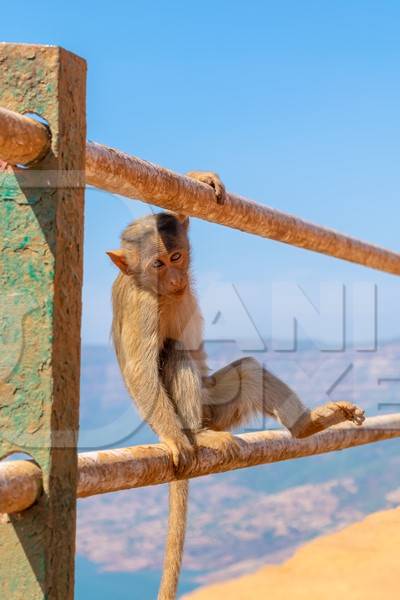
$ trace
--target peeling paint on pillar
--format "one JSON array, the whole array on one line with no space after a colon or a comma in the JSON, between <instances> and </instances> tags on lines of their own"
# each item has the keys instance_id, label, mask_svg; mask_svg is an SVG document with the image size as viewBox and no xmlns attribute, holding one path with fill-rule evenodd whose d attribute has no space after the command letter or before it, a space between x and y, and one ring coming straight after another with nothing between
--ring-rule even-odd
<instances>
[{"instance_id":1,"label":"peeling paint on pillar","mask_svg":"<svg viewBox=\"0 0 400 600\"><path fill-rule=\"evenodd\" d=\"M41 468L43 475L43 494L32 508L19 514L3 515L0 524L0 597L9 600L71 600L73 596L75 540L76 444L78 424L81 302L83 240L83 189L54 187L28 188L21 183L21 171L0 163L0 459L15 452L28 452ZM0 106L22 113L35 113L47 120L52 134L51 150L41 162L31 168L43 174L43 183L49 170L60 176L65 170L83 173L86 134L85 121L85 91L86 63L81 59L58 47L0 44Z\"/></svg>"}]
</instances>

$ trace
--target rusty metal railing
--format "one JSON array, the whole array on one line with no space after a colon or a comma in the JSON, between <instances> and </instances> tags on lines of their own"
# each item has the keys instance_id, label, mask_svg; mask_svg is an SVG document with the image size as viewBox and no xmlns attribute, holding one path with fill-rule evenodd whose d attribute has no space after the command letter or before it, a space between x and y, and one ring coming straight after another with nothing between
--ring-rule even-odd
<instances>
[{"instance_id":1,"label":"rusty metal railing","mask_svg":"<svg viewBox=\"0 0 400 600\"><path fill-rule=\"evenodd\" d=\"M295 246L345 260L392 274L400 275L400 254L359 240L324 227L313 224L296 217L231 193L227 194L224 205L217 204L209 186L146 161L106 146L92 142L86 142L86 171L82 178L87 183L103 190L156 205L168 209ZM0 108L0 159L14 165L34 161L43 156L48 146L49 133L44 125L24 116Z\"/></svg>"},{"instance_id":2,"label":"rusty metal railing","mask_svg":"<svg viewBox=\"0 0 400 600\"><path fill-rule=\"evenodd\" d=\"M400 413L368 418L362 428L350 423L342 424L305 439L294 439L287 431L265 431L248 433L235 436L239 442L239 447L224 443L214 449L200 448L193 464L188 470L181 474L181 478L192 478L265 464L342 450L348 448L400 437ZM170 454L162 443L78 454L78 479L76 495L80 498L122 490L166 483L176 479L176 475ZM0 513L11 513L29 508L41 496L41 469L31 461L21 460L0 463Z\"/></svg>"}]
</instances>

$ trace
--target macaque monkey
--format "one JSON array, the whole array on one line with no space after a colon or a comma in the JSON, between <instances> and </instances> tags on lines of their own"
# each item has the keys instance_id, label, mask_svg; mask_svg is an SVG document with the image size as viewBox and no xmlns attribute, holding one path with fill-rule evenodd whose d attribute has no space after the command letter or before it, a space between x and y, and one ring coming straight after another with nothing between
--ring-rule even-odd
<instances>
[{"instance_id":1,"label":"macaque monkey","mask_svg":"<svg viewBox=\"0 0 400 600\"><path fill-rule=\"evenodd\" d=\"M258 413L274 417L297 438L305 437L348 419L361 426L364 419L364 411L347 402L332 402L309 411L290 388L251 357L238 360L211 375L208 370L202 335L203 321L191 282L190 267L190 248L187 217L169 212L162 212L133 221L122 233L120 249L107 253L120 271L113 286L113 319L112 332L117 358L128 390L135 401L141 415L169 449L177 472L183 474L194 458L197 446L233 446L240 443L227 430L237 427ZM188 489L188 480L170 482L168 529L163 573L158 599L173 600L176 594L185 536ZM217 202L223 204L225 195L224 185L214 173L190 172L189 176L214 187Z\"/></svg>"}]
</instances>

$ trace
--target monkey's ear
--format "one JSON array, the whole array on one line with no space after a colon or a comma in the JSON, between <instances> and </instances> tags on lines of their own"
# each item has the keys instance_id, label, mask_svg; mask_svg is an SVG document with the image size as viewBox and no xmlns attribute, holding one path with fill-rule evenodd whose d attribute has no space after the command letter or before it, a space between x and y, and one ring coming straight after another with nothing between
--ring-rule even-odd
<instances>
[{"instance_id":1,"label":"monkey's ear","mask_svg":"<svg viewBox=\"0 0 400 600\"><path fill-rule=\"evenodd\" d=\"M175 213L175 215L178 220L183 226L185 229L186 230L188 229L189 225L189 217L180 213Z\"/></svg>"},{"instance_id":2,"label":"monkey's ear","mask_svg":"<svg viewBox=\"0 0 400 600\"><path fill-rule=\"evenodd\" d=\"M126 257L125 251L121 249L116 250L108 251L106 253L110 258L115 265L119 268L121 272L125 274L129 274L130 272Z\"/></svg>"}]
</instances>

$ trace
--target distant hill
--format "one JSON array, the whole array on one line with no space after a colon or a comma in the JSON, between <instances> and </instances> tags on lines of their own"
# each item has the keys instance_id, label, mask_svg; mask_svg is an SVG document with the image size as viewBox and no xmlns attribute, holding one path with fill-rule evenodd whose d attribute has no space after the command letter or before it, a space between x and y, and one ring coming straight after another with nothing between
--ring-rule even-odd
<instances>
[{"instance_id":1,"label":"distant hill","mask_svg":"<svg viewBox=\"0 0 400 600\"><path fill-rule=\"evenodd\" d=\"M219 600L224 597L233 600L288 600L376 600L381 597L388 600L400 597L399 565L400 531L400 507L392 510L372 514L362 521L333 534L318 538L306 544L297 551L294 556L282 564L265 567L252 574L201 589L184 597L185 600Z\"/></svg>"}]
</instances>

